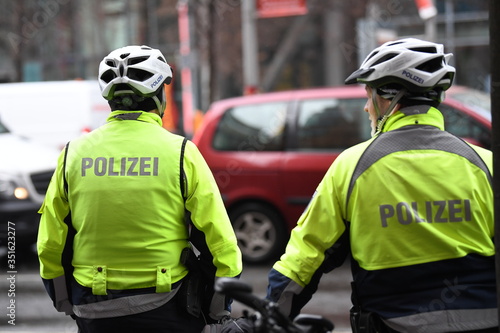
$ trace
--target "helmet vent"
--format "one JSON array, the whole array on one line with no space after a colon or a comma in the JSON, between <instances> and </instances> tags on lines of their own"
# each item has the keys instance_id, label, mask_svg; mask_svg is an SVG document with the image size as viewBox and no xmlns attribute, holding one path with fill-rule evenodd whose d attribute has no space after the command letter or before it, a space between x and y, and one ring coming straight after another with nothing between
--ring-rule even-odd
<instances>
[{"instance_id":1,"label":"helmet vent","mask_svg":"<svg viewBox=\"0 0 500 333\"><path fill-rule=\"evenodd\" d=\"M430 73L434 73L442 68L443 57L441 56L442 57L437 57L426 62L416 67L416 69Z\"/></svg>"},{"instance_id":2,"label":"helmet vent","mask_svg":"<svg viewBox=\"0 0 500 333\"><path fill-rule=\"evenodd\" d=\"M131 54L129 53L123 53L125 54L121 54L120 57L122 59L128 58L127 57Z\"/></svg>"},{"instance_id":3,"label":"helmet vent","mask_svg":"<svg viewBox=\"0 0 500 333\"><path fill-rule=\"evenodd\" d=\"M139 57L136 57L128 59L127 62L128 65L134 65L142 62L147 60L150 57L148 56L143 56Z\"/></svg>"},{"instance_id":4,"label":"helmet vent","mask_svg":"<svg viewBox=\"0 0 500 333\"><path fill-rule=\"evenodd\" d=\"M378 51L374 51L376 52L373 52L369 55L365 61L365 62L372 58L377 54L378 54Z\"/></svg>"},{"instance_id":5,"label":"helmet vent","mask_svg":"<svg viewBox=\"0 0 500 333\"><path fill-rule=\"evenodd\" d=\"M127 84L122 83L115 85L115 91L132 91L132 88Z\"/></svg>"},{"instance_id":6,"label":"helmet vent","mask_svg":"<svg viewBox=\"0 0 500 333\"><path fill-rule=\"evenodd\" d=\"M105 82L108 83L113 80L113 79L117 77L113 70L107 70L101 75L100 79Z\"/></svg>"},{"instance_id":7,"label":"helmet vent","mask_svg":"<svg viewBox=\"0 0 500 333\"><path fill-rule=\"evenodd\" d=\"M110 59L106 60L106 65L107 65L111 67L116 67L116 65L114 61L112 60L108 60Z\"/></svg>"},{"instance_id":8,"label":"helmet vent","mask_svg":"<svg viewBox=\"0 0 500 333\"><path fill-rule=\"evenodd\" d=\"M167 63L165 59L164 58L160 56L161 57L156 58L159 60L165 63Z\"/></svg>"},{"instance_id":9,"label":"helmet vent","mask_svg":"<svg viewBox=\"0 0 500 333\"><path fill-rule=\"evenodd\" d=\"M383 63L391 59L395 58L398 54L394 53L388 53L390 54L385 55L379 59L374 64L373 62L372 66L379 65L377 64Z\"/></svg>"},{"instance_id":10,"label":"helmet vent","mask_svg":"<svg viewBox=\"0 0 500 333\"><path fill-rule=\"evenodd\" d=\"M437 51L435 47L420 47L416 48L410 48L410 50L417 52L427 53L431 53L433 54L437 53Z\"/></svg>"},{"instance_id":11,"label":"helmet vent","mask_svg":"<svg viewBox=\"0 0 500 333\"><path fill-rule=\"evenodd\" d=\"M128 71L127 76L131 79L137 81L141 81L139 82L145 81L153 76L154 74L141 69L133 68L129 68Z\"/></svg>"}]
</instances>

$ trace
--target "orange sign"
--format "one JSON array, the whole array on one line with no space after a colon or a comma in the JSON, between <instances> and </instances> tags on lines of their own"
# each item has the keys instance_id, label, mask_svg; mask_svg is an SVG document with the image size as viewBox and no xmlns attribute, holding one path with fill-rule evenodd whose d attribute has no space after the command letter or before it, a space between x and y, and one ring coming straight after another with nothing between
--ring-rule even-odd
<instances>
[{"instance_id":1,"label":"orange sign","mask_svg":"<svg viewBox=\"0 0 500 333\"><path fill-rule=\"evenodd\" d=\"M257 0L256 10L257 8L257 14L259 18L266 18L287 16L302 15L307 14L308 11L307 8L306 0Z\"/></svg>"}]
</instances>

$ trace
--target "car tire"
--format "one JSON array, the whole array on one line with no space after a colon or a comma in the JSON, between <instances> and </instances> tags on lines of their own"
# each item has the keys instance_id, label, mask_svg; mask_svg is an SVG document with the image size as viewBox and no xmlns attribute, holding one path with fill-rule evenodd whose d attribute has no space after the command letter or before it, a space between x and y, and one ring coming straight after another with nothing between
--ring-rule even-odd
<instances>
[{"instance_id":1,"label":"car tire","mask_svg":"<svg viewBox=\"0 0 500 333\"><path fill-rule=\"evenodd\" d=\"M288 232L284 226L283 220L279 214L273 209L265 204L257 203L247 203L230 210L229 214L238 242L242 254L243 262L250 264L264 264L276 259L283 253L286 242L288 238Z\"/></svg>"}]
</instances>

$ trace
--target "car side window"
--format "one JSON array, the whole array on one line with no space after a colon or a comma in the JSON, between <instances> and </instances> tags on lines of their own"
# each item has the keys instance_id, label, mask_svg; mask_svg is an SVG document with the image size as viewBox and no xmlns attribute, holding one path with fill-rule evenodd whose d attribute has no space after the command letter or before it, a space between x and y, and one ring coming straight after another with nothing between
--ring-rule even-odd
<instances>
[{"instance_id":1,"label":"car side window","mask_svg":"<svg viewBox=\"0 0 500 333\"><path fill-rule=\"evenodd\" d=\"M362 117L364 113L363 110L366 99L330 99L317 99L305 100L300 103L297 127L298 140L297 147L300 150L304 150L345 149L369 138L370 136L369 122L367 117Z\"/></svg>"},{"instance_id":2,"label":"car side window","mask_svg":"<svg viewBox=\"0 0 500 333\"><path fill-rule=\"evenodd\" d=\"M288 102L273 102L233 107L225 112L217 128L213 141L213 148L217 150L228 151L280 151L284 149L284 133L286 118L287 106Z\"/></svg>"},{"instance_id":3,"label":"car side window","mask_svg":"<svg viewBox=\"0 0 500 333\"><path fill-rule=\"evenodd\" d=\"M445 130L465 140L483 147L489 149L491 148L491 135L488 129L483 126L468 115L444 103L439 106L439 109L443 115L445 123Z\"/></svg>"}]
</instances>

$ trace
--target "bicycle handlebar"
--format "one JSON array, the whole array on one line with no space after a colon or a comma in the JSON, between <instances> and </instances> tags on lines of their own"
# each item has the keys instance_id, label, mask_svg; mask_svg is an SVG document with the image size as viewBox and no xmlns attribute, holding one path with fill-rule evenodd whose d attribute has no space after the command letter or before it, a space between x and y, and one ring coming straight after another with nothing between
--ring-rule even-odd
<instances>
[{"instance_id":1,"label":"bicycle handlebar","mask_svg":"<svg viewBox=\"0 0 500 333\"><path fill-rule=\"evenodd\" d=\"M253 290L251 286L237 279L227 278L221 278L216 281L214 289L217 292L224 294L253 309L260 311L264 311L268 302L252 294Z\"/></svg>"},{"instance_id":2,"label":"bicycle handlebar","mask_svg":"<svg viewBox=\"0 0 500 333\"><path fill-rule=\"evenodd\" d=\"M332 331L334 327L333 323L327 319L323 317L315 315L298 315L293 322L281 313L278 308L277 304L266 299L262 299L253 294L253 290L251 286L241 280L233 278L220 278L215 282L214 290L231 298L257 311L262 320L258 320L263 327L259 327L257 331L270 332L305 333L326 333Z\"/></svg>"}]
</instances>

